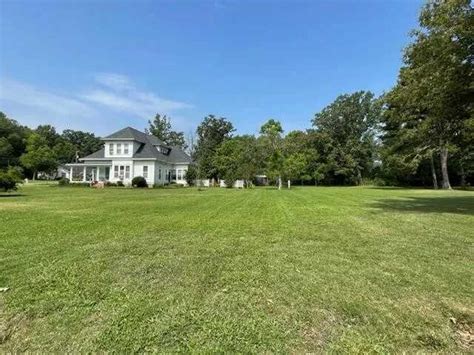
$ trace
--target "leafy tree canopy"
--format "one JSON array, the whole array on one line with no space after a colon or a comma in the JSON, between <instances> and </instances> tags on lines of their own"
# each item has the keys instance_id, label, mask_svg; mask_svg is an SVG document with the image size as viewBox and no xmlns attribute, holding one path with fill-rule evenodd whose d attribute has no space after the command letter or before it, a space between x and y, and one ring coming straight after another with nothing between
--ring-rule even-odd
<instances>
[{"instance_id":1,"label":"leafy tree canopy","mask_svg":"<svg viewBox=\"0 0 474 355\"><path fill-rule=\"evenodd\" d=\"M149 127L146 132L155 136L161 140L165 143L171 146L176 146L182 149L186 149L187 147L186 141L183 132L179 132L172 130L171 119L165 115L161 115L157 113L153 121L148 121Z\"/></svg>"}]
</instances>

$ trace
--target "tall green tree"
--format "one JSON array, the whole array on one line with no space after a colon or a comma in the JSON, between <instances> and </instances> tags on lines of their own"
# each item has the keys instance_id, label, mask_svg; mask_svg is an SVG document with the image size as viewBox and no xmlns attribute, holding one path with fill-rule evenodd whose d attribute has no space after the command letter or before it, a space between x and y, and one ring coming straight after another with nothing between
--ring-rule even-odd
<instances>
[{"instance_id":1,"label":"tall green tree","mask_svg":"<svg viewBox=\"0 0 474 355\"><path fill-rule=\"evenodd\" d=\"M250 135L245 135L243 136L237 136L230 139L226 140L218 147L214 156L214 164L218 171L219 177L225 180L227 186L232 187L234 182L238 179L242 179L245 180L247 187L257 173L259 168L259 151L256 138Z\"/></svg>"},{"instance_id":2,"label":"tall green tree","mask_svg":"<svg viewBox=\"0 0 474 355\"><path fill-rule=\"evenodd\" d=\"M288 178L298 180L302 183L306 181L315 180L317 176L315 176L316 169L317 169L321 162L319 153L316 148L317 148L316 143L320 139L315 139L313 130L302 131L296 130L298 131L291 131L284 137L283 148L285 159L285 176ZM297 162L301 164L299 169L293 168L289 170L288 167L291 166L295 167ZM296 173L287 174L291 170ZM304 161L304 165L300 163Z\"/></svg>"},{"instance_id":3,"label":"tall green tree","mask_svg":"<svg viewBox=\"0 0 474 355\"><path fill-rule=\"evenodd\" d=\"M33 172L32 176L35 181L38 172L51 172L57 168L58 164L58 159L53 149L48 144L46 138L38 133L32 133L27 140L26 153L23 154L20 159L22 165L29 169Z\"/></svg>"},{"instance_id":4,"label":"tall green tree","mask_svg":"<svg viewBox=\"0 0 474 355\"><path fill-rule=\"evenodd\" d=\"M231 138L234 130L233 124L225 118L212 115L207 115L197 128L197 142L195 150L195 156L198 164L199 178L205 177L208 178L218 179L219 171L215 163L214 157L217 150L222 143Z\"/></svg>"},{"instance_id":5,"label":"tall green tree","mask_svg":"<svg viewBox=\"0 0 474 355\"><path fill-rule=\"evenodd\" d=\"M22 126L16 121L7 117L3 112L0 112L0 168L4 168L10 165L11 166L18 165L20 156L25 152L26 146L25 140L31 130L26 127Z\"/></svg>"},{"instance_id":6,"label":"tall green tree","mask_svg":"<svg viewBox=\"0 0 474 355\"><path fill-rule=\"evenodd\" d=\"M172 130L171 118L170 118L165 115L161 115L157 113L153 121L148 120L149 127L146 132L155 136L164 142L168 145L178 147L182 149L186 149L187 147L186 140L183 132L180 132Z\"/></svg>"},{"instance_id":7,"label":"tall green tree","mask_svg":"<svg viewBox=\"0 0 474 355\"><path fill-rule=\"evenodd\" d=\"M374 164L376 153L376 136L378 131L381 113L381 102L370 92L361 91L338 96L335 101L316 114L312 122L317 132L323 134L327 145L325 155L325 175L331 174L334 178L333 183L348 184L361 184L363 176L368 176Z\"/></svg>"},{"instance_id":8,"label":"tall green tree","mask_svg":"<svg viewBox=\"0 0 474 355\"><path fill-rule=\"evenodd\" d=\"M404 64L400 71L397 85L386 97L389 120L393 132L391 144L398 144L404 140L409 141L414 150L439 154L443 189L451 188L448 166L448 156L460 148L458 138L466 127L466 122L472 113L473 88L473 69L474 15L470 0L429 0L422 9L419 19L420 27L413 31L413 42L405 49ZM407 126L414 139L407 138Z\"/></svg>"},{"instance_id":9,"label":"tall green tree","mask_svg":"<svg viewBox=\"0 0 474 355\"><path fill-rule=\"evenodd\" d=\"M260 138L266 154L265 161L265 170L268 177L273 180L276 180L278 189L281 189L282 185L282 179L284 162L283 145L283 130L280 122L274 119L270 119L262 125L260 129Z\"/></svg>"},{"instance_id":10,"label":"tall green tree","mask_svg":"<svg viewBox=\"0 0 474 355\"><path fill-rule=\"evenodd\" d=\"M68 129L63 131L61 137L63 141L71 145L65 145L66 152L72 145L75 151L71 161L75 159L76 155L82 157L89 155L98 150L103 146L103 143L99 137L97 137L92 133L76 130L72 130Z\"/></svg>"}]
</instances>

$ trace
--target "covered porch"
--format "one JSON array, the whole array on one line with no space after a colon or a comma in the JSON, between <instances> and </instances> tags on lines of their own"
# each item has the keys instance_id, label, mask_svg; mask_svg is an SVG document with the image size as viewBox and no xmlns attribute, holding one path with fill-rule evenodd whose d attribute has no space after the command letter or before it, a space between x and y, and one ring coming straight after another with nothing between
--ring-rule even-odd
<instances>
[{"instance_id":1,"label":"covered porch","mask_svg":"<svg viewBox=\"0 0 474 355\"><path fill-rule=\"evenodd\" d=\"M69 168L68 178L71 183L78 182L108 181L110 178L111 164L87 163L72 163L65 165Z\"/></svg>"}]
</instances>

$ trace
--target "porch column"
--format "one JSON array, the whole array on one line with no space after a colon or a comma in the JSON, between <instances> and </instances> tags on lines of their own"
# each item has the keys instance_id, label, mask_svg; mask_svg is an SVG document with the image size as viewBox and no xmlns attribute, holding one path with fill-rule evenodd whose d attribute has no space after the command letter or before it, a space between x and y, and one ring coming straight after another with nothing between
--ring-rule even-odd
<instances>
[{"instance_id":1,"label":"porch column","mask_svg":"<svg viewBox=\"0 0 474 355\"><path fill-rule=\"evenodd\" d=\"M98 181L100 181L100 166L97 166L96 175L97 175L95 180Z\"/></svg>"},{"instance_id":2,"label":"porch column","mask_svg":"<svg viewBox=\"0 0 474 355\"><path fill-rule=\"evenodd\" d=\"M83 171L83 182L86 182L86 166L84 166Z\"/></svg>"},{"instance_id":3,"label":"porch column","mask_svg":"<svg viewBox=\"0 0 474 355\"><path fill-rule=\"evenodd\" d=\"M73 168L71 165L70 170L70 172L69 181L73 181Z\"/></svg>"}]
</instances>

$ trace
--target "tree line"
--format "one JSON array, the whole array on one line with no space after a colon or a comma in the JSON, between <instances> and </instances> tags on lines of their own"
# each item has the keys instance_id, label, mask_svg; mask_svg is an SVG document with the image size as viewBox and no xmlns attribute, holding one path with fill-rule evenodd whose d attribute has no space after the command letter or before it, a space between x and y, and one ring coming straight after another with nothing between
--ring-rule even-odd
<instances>
[{"instance_id":1,"label":"tree line","mask_svg":"<svg viewBox=\"0 0 474 355\"><path fill-rule=\"evenodd\" d=\"M474 181L474 118L473 114L474 92L473 72L474 56L474 13L470 0L430 0L422 7L419 18L419 28L412 31L412 41L404 50L403 65L400 69L397 82L393 89L377 98L370 92L363 91L341 95L336 100L314 116L311 128L304 131L291 131L285 137L279 121L270 120L262 126L259 136L232 136L232 125L224 119L206 118L198 130L198 143L196 149L197 172L206 177L221 177L231 180L253 176L256 172L265 173L280 186L282 178L333 185L360 184L367 181L390 185L414 185L439 187L450 189L452 184L464 186Z\"/></svg>"},{"instance_id":2,"label":"tree line","mask_svg":"<svg viewBox=\"0 0 474 355\"><path fill-rule=\"evenodd\" d=\"M473 81L474 49L474 13L469 0L430 0L421 9L418 28L412 31L412 41L404 50L403 62L395 87L378 97L369 91L360 91L341 95L312 117L310 129L286 132L278 120L270 119L263 124L257 135L236 135L232 122L224 117L209 115L199 124L195 134L185 137L184 133L172 129L171 120L168 116L157 114L145 131L158 137L167 144L187 150L196 162L188 171L188 179L205 178L224 179L229 186L238 178L250 182L258 175L266 175L272 184L279 186L287 179L300 184L350 185L369 183L391 185L430 186L449 189L453 185L469 185L474 181L474 120L473 111L474 85ZM35 178L37 172L53 171L59 164L74 161L99 149L102 143L94 134L80 131L66 130L59 134L51 125L42 125L32 130L0 113L0 176L7 176L8 166L12 179L21 175Z\"/></svg>"}]
</instances>

